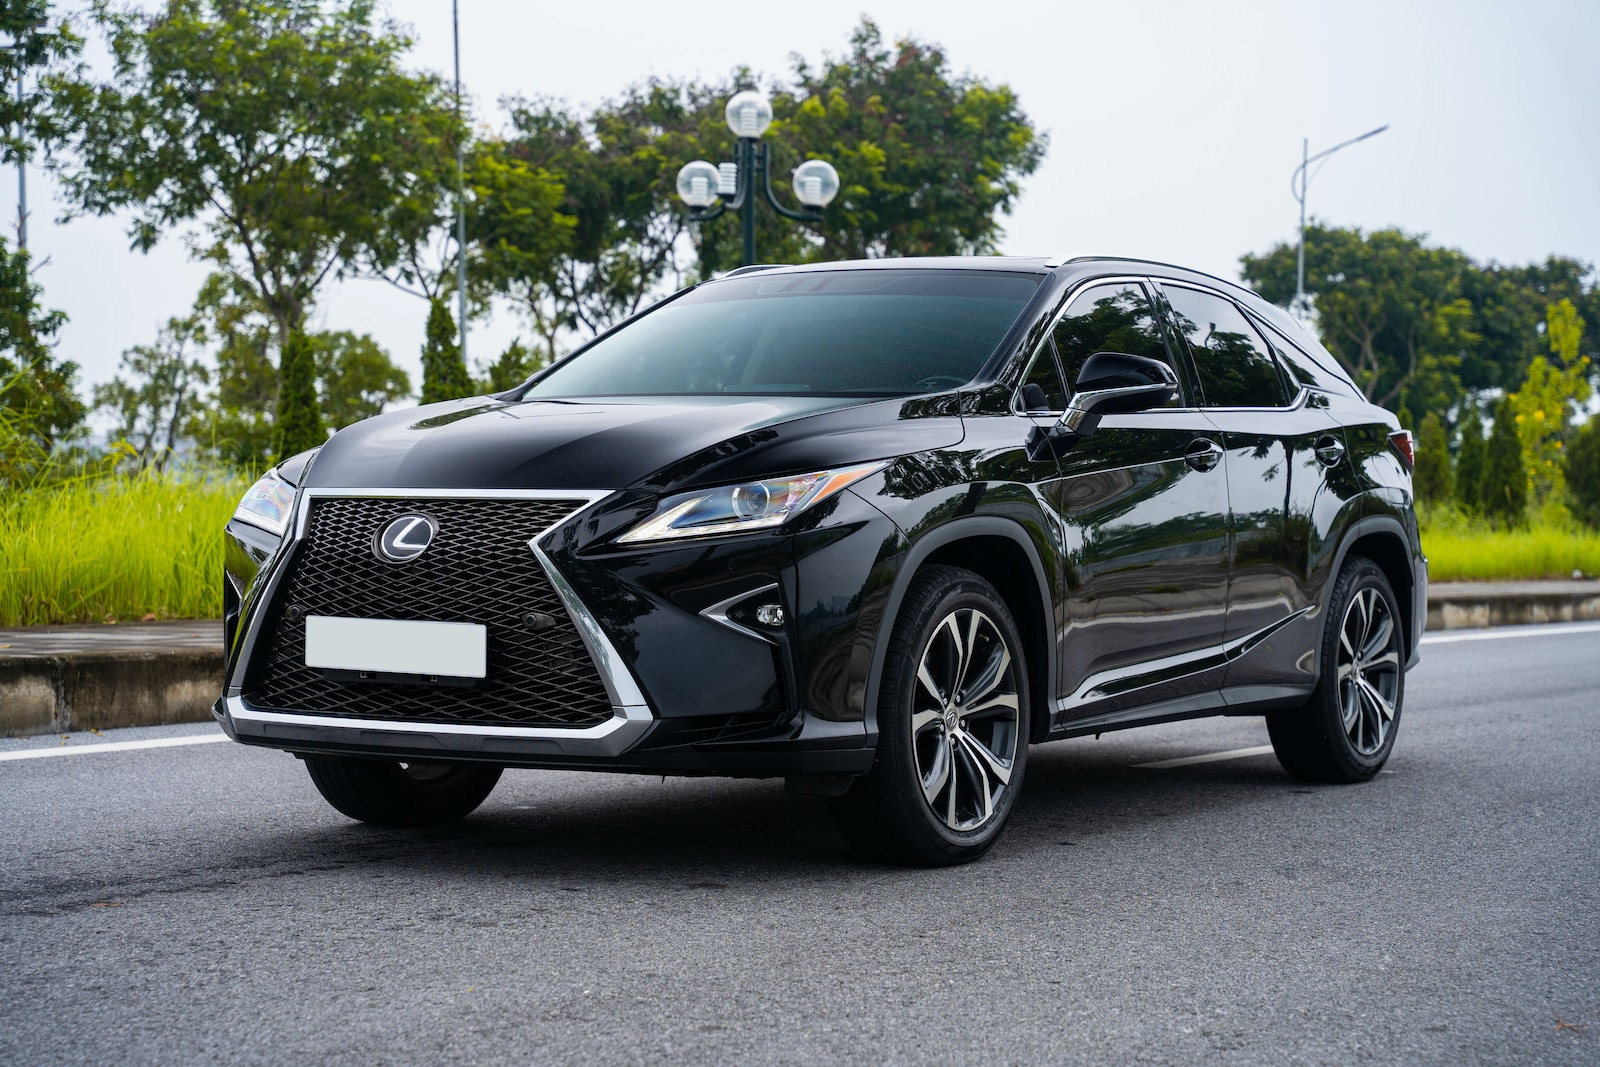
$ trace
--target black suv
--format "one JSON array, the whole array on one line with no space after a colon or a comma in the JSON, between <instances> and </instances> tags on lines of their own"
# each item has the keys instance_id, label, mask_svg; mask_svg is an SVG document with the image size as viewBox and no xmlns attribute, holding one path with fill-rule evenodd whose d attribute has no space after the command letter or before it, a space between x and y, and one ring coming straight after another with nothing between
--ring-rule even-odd
<instances>
[{"instance_id":1,"label":"black suv","mask_svg":"<svg viewBox=\"0 0 1600 1067\"><path fill-rule=\"evenodd\" d=\"M1347 783L1372 777L1391 752L1425 614L1426 574L1412 502L1410 437L1287 314L1235 285L1188 270L1135 260L970 258L746 268L675 294L509 392L382 415L338 432L319 450L284 463L251 489L228 528L225 693L214 713L235 740L293 751L335 808L365 822L405 826L460 818L481 804L506 766L786 778L791 790L833 796L842 833L861 848L897 860L941 865L976 858L996 840L1019 793L1030 744L1180 718L1264 713L1279 761L1295 777Z\"/></svg>"}]
</instances>

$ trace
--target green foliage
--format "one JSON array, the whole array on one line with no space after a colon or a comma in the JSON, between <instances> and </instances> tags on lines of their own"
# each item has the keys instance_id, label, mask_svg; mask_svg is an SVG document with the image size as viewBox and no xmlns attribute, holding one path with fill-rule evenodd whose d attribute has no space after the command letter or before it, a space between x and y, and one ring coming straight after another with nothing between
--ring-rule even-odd
<instances>
[{"instance_id":1,"label":"green foliage","mask_svg":"<svg viewBox=\"0 0 1600 1067\"><path fill-rule=\"evenodd\" d=\"M1564 459L1564 470L1568 493L1568 502L1573 515L1587 526L1600 528L1600 415L1591 417L1575 435Z\"/></svg>"},{"instance_id":2,"label":"green foliage","mask_svg":"<svg viewBox=\"0 0 1600 1067\"><path fill-rule=\"evenodd\" d=\"M1516 525L1522 522L1527 508L1528 478L1524 463L1522 446L1516 429L1515 412L1511 399L1507 397L1498 404L1487 444L1481 495L1482 513L1492 520L1509 525Z\"/></svg>"},{"instance_id":3,"label":"green foliage","mask_svg":"<svg viewBox=\"0 0 1600 1067\"><path fill-rule=\"evenodd\" d=\"M1442 422L1436 413L1429 412L1423 420L1416 447L1416 459L1413 482L1417 497L1426 503L1440 503L1448 501L1451 495L1451 469L1446 433Z\"/></svg>"},{"instance_id":4,"label":"green foliage","mask_svg":"<svg viewBox=\"0 0 1600 1067\"><path fill-rule=\"evenodd\" d=\"M1600 574L1600 534L1560 522L1542 523L1519 529L1491 528L1482 520L1441 509L1423 509L1421 534L1424 552L1428 556L1431 581L1549 579L1570 578L1575 570L1591 576Z\"/></svg>"},{"instance_id":5,"label":"green foliage","mask_svg":"<svg viewBox=\"0 0 1600 1067\"><path fill-rule=\"evenodd\" d=\"M61 133L72 149L57 165L72 210L94 214L130 211L133 245L147 251L167 230L193 223L202 227L195 251L243 280L275 329L280 347L302 327L321 283L362 263L376 268L395 262L434 210L442 164L463 132L447 92L435 77L407 74L398 63L411 41L389 24L375 25L371 0L329 6L314 0L240 3L235 0L167 0L155 13L96 2L90 18L108 36L112 62L103 80L86 71L47 80Z\"/></svg>"},{"instance_id":6,"label":"green foliage","mask_svg":"<svg viewBox=\"0 0 1600 1067\"><path fill-rule=\"evenodd\" d=\"M1478 513L1482 507L1482 490L1486 460L1486 450L1481 419L1475 405L1468 404L1460 422L1460 437L1454 483L1456 502L1469 513Z\"/></svg>"},{"instance_id":7,"label":"green foliage","mask_svg":"<svg viewBox=\"0 0 1600 1067\"><path fill-rule=\"evenodd\" d=\"M1427 247L1421 238L1392 229L1365 234L1356 229L1332 229L1313 224L1306 231L1306 290L1315 300L1317 324L1324 343L1375 402L1391 407L1404 400L1423 410L1445 410L1463 393L1459 376L1463 355L1482 339L1476 331L1473 304L1462 296L1462 278L1475 266L1459 251ZM1241 260L1243 277L1267 299L1287 306L1295 290L1296 246L1284 243L1263 256L1245 255Z\"/></svg>"},{"instance_id":8,"label":"green foliage","mask_svg":"<svg viewBox=\"0 0 1600 1067\"><path fill-rule=\"evenodd\" d=\"M173 618L217 618L220 614L223 540L219 534L248 484L247 478L206 478L149 472L139 475L77 477L55 487L0 495L0 627L142 618L147 614ZM129 517L138 517L139 536L129 537Z\"/></svg>"},{"instance_id":9,"label":"green foliage","mask_svg":"<svg viewBox=\"0 0 1600 1067\"><path fill-rule=\"evenodd\" d=\"M209 382L210 373L204 362L191 356L191 349L206 342L205 327L197 316L170 319L154 344L135 346L122 354L119 375L110 382L94 387L94 407L111 411L120 419L115 433L130 445L131 456L138 470L151 467L160 472L176 452L180 432L188 425L200 403L200 389Z\"/></svg>"},{"instance_id":10,"label":"green foliage","mask_svg":"<svg viewBox=\"0 0 1600 1067\"><path fill-rule=\"evenodd\" d=\"M308 339L316 368L322 417L328 426L335 430L380 413L386 405L411 396L410 379L370 336L337 331L310 335Z\"/></svg>"},{"instance_id":11,"label":"green foliage","mask_svg":"<svg viewBox=\"0 0 1600 1067\"><path fill-rule=\"evenodd\" d=\"M485 368L485 374L479 383L479 391L486 393L498 393L518 386L542 365L519 339L514 340L496 360Z\"/></svg>"},{"instance_id":12,"label":"green foliage","mask_svg":"<svg viewBox=\"0 0 1600 1067\"><path fill-rule=\"evenodd\" d=\"M280 385L275 417L277 439L276 458L281 460L323 444L328 436L321 416L316 388L316 365L311 346L305 335L297 331L289 335L280 368Z\"/></svg>"},{"instance_id":13,"label":"green foliage","mask_svg":"<svg viewBox=\"0 0 1600 1067\"><path fill-rule=\"evenodd\" d=\"M40 287L28 276L29 254L25 251L11 252L5 240L0 237L0 411L6 412L10 433L28 437L40 452L47 453L60 441L75 436L87 411L75 391L76 363L56 360L49 341L66 321L64 312L44 310L39 303Z\"/></svg>"},{"instance_id":14,"label":"green foliage","mask_svg":"<svg viewBox=\"0 0 1600 1067\"><path fill-rule=\"evenodd\" d=\"M789 85L778 84L772 98L776 119L764 137L774 194L796 209L787 174L808 156L829 160L839 170L843 189L820 223L795 223L760 203L756 212L758 257L768 262L993 251L1002 236L998 218L1015 204L1022 178L1035 170L1047 147L1008 87L953 73L940 47L909 39L886 46L876 25L865 19L852 34L849 51L814 68L797 57ZM684 233L693 231L701 277L738 265L743 245L736 212L692 227L674 189L677 170L692 159L732 160L736 142L722 115L728 96L760 80L742 69L724 83L650 81L583 115L550 100L517 103L506 152L558 182L565 194L559 211L571 221L566 244L547 280L536 273L548 260L537 254L526 267L485 265L490 285L522 306L549 359L559 354L561 338L569 332L594 332L621 320L686 272L677 255ZM526 247L513 237L508 248Z\"/></svg>"},{"instance_id":15,"label":"green foliage","mask_svg":"<svg viewBox=\"0 0 1600 1067\"><path fill-rule=\"evenodd\" d=\"M423 374L421 401L424 405L473 395L474 387L459 346L457 327L447 305L441 300L432 300L426 326L426 339L422 352L422 366Z\"/></svg>"},{"instance_id":16,"label":"green foliage","mask_svg":"<svg viewBox=\"0 0 1600 1067\"><path fill-rule=\"evenodd\" d=\"M7 0L0 4L0 33L8 43L0 53L0 118L0 163L33 158L38 141L48 145L55 141L58 133L52 110L52 96L39 74L67 70L83 45L67 20L49 26L50 0Z\"/></svg>"},{"instance_id":17,"label":"green foliage","mask_svg":"<svg viewBox=\"0 0 1600 1067\"><path fill-rule=\"evenodd\" d=\"M1522 385L1510 396L1522 445L1524 464L1529 474L1534 503L1564 499L1563 452L1572 433L1572 418L1581 411L1593 391L1589 380L1590 360L1578 354L1584 323L1570 300L1563 298L1547 307L1547 335L1554 364L1541 355L1532 359Z\"/></svg>"}]
</instances>

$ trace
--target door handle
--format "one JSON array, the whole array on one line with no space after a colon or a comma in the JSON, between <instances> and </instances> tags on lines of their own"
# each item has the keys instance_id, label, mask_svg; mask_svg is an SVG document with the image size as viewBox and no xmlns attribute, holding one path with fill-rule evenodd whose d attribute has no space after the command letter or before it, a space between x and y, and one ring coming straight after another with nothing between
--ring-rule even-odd
<instances>
[{"instance_id":1,"label":"door handle","mask_svg":"<svg viewBox=\"0 0 1600 1067\"><path fill-rule=\"evenodd\" d=\"M1329 468L1337 466L1344 456L1346 451L1345 446L1338 438L1330 434L1322 436L1317 440L1314 451L1320 463Z\"/></svg>"},{"instance_id":2,"label":"door handle","mask_svg":"<svg viewBox=\"0 0 1600 1067\"><path fill-rule=\"evenodd\" d=\"M1202 472L1209 471L1216 467L1223 454L1223 448L1211 439L1197 438L1188 447L1184 455L1185 462L1194 469Z\"/></svg>"}]
</instances>

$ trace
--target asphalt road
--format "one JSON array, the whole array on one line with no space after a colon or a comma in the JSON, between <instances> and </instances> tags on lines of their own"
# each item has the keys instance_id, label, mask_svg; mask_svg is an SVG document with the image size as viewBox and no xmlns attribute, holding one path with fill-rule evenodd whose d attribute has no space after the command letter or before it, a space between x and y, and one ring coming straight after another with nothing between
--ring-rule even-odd
<instances>
[{"instance_id":1,"label":"asphalt road","mask_svg":"<svg viewBox=\"0 0 1600 1067\"><path fill-rule=\"evenodd\" d=\"M222 742L6 760L17 751L209 733L193 726L0 744L0 1064L740 1062L1600 1064L1600 773L1596 772L1600 627L1576 625L1469 639L1443 633L1411 676L1398 746L1386 772L1362 787L1311 787L1288 780L1268 754L1156 769L1136 765L1266 744L1260 720L1209 720L1034 748L1025 791L1005 840L981 863L946 871L902 870L860 863L843 849L819 800L785 796L780 784L512 771L477 815L455 828L422 832L374 831L326 808L293 757Z\"/></svg>"}]
</instances>

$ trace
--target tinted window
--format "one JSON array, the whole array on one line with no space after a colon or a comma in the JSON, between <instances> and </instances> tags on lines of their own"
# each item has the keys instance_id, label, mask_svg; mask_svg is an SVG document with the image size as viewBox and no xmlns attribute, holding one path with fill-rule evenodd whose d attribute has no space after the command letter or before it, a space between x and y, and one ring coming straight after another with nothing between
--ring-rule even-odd
<instances>
[{"instance_id":1,"label":"tinted window","mask_svg":"<svg viewBox=\"0 0 1600 1067\"><path fill-rule=\"evenodd\" d=\"M1352 393L1350 384L1317 361L1314 357L1268 324L1263 331L1281 363L1287 367L1295 382L1310 387L1347 395Z\"/></svg>"},{"instance_id":2,"label":"tinted window","mask_svg":"<svg viewBox=\"0 0 1600 1067\"><path fill-rule=\"evenodd\" d=\"M1040 350L1023 382L1023 392L1018 394L1024 410L1030 411L1061 412L1066 408L1067 394L1052 347L1048 342ZM1043 404L1029 403L1028 385L1036 385L1046 398Z\"/></svg>"},{"instance_id":3,"label":"tinted window","mask_svg":"<svg viewBox=\"0 0 1600 1067\"><path fill-rule=\"evenodd\" d=\"M1194 361L1206 407L1279 407L1286 403L1283 379L1268 347L1235 304L1214 294L1176 286L1163 287L1173 314L1174 329L1187 339Z\"/></svg>"},{"instance_id":4,"label":"tinted window","mask_svg":"<svg viewBox=\"0 0 1600 1067\"><path fill-rule=\"evenodd\" d=\"M995 272L874 269L746 276L708 284L660 307L552 369L523 395L530 397L733 393L764 394L908 395L957 387L975 376L1039 286L1040 277Z\"/></svg>"},{"instance_id":5,"label":"tinted window","mask_svg":"<svg viewBox=\"0 0 1600 1067\"><path fill-rule=\"evenodd\" d=\"M1089 356L1099 352L1118 352L1142 356L1170 364L1169 356L1161 337L1152 306L1141 286L1129 282L1092 286L1076 296L1052 333L1069 388L1075 382L1083 364Z\"/></svg>"}]
</instances>

